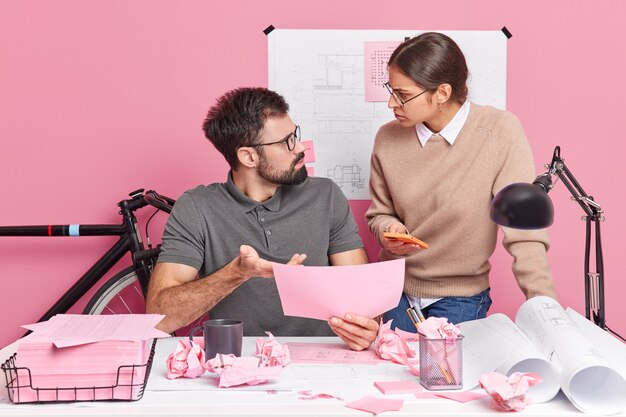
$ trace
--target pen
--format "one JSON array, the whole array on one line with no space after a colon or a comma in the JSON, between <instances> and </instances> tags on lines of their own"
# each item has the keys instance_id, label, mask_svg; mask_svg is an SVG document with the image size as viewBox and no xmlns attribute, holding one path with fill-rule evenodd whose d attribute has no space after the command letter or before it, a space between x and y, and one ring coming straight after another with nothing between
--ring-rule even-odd
<instances>
[{"instance_id":1,"label":"pen","mask_svg":"<svg viewBox=\"0 0 626 417\"><path fill-rule=\"evenodd\" d=\"M419 324L420 323L426 320L423 314L419 308L415 308L411 303L411 302L406 294L404 292L404 295L406 299L409 306L406 310L409 317L415 326L417 328Z\"/></svg>"},{"instance_id":2,"label":"pen","mask_svg":"<svg viewBox=\"0 0 626 417\"><path fill-rule=\"evenodd\" d=\"M410 307L406 309L406 310L409 317L415 326L417 328L419 324L425 320L424 317L420 311L418 314L418 310L413 307Z\"/></svg>"},{"instance_id":3,"label":"pen","mask_svg":"<svg viewBox=\"0 0 626 417\"><path fill-rule=\"evenodd\" d=\"M421 322L425 321L425 318L420 308L414 307L406 294L404 294L409 306L406 310L409 317L417 329L417 328ZM454 378L451 372L448 368L443 366L444 365L438 364L439 368L448 385L454 384ZM447 350L446 355L447 357Z\"/></svg>"}]
</instances>

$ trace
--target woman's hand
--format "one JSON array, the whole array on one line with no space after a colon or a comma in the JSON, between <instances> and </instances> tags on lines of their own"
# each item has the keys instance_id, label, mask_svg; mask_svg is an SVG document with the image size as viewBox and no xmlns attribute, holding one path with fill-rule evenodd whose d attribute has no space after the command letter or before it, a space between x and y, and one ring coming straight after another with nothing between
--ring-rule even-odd
<instances>
[{"instance_id":1,"label":"woman's hand","mask_svg":"<svg viewBox=\"0 0 626 417\"><path fill-rule=\"evenodd\" d=\"M393 222L386 223L381 227L379 229L379 241L381 242L381 246L387 251L396 255L405 255L416 251L420 249L418 245L411 243L406 243L399 240L386 238L384 237L384 233L388 232L409 234L407 228L402 223L395 221Z\"/></svg>"}]
</instances>

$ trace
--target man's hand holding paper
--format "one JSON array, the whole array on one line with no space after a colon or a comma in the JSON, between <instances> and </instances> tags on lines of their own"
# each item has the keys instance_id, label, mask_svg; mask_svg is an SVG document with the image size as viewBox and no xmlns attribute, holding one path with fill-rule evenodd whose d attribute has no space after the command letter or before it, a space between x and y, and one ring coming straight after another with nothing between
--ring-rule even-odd
<instances>
[{"instance_id":1,"label":"man's hand holding paper","mask_svg":"<svg viewBox=\"0 0 626 417\"><path fill-rule=\"evenodd\" d=\"M335 334L343 340L347 344L350 349L360 351L368 348L377 337L379 326L377 322L371 318L354 314L346 314L343 318L337 317L333 317L328 320L329 325Z\"/></svg>"},{"instance_id":2,"label":"man's hand holding paper","mask_svg":"<svg viewBox=\"0 0 626 417\"><path fill-rule=\"evenodd\" d=\"M239 269L244 276L248 278L253 277L257 277L270 278L274 276L272 267L273 263L264 259L259 256L257 251L251 246L247 245L241 245L240 250L240 254L236 261ZM306 254L294 254L287 265L301 265L306 258Z\"/></svg>"},{"instance_id":3,"label":"man's hand holding paper","mask_svg":"<svg viewBox=\"0 0 626 417\"><path fill-rule=\"evenodd\" d=\"M390 261L368 264L344 266L298 266L274 264L273 268L284 314L294 316L328 320L332 330L354 350L366 349L375 339L379 324L371 319L396 306L402 294L404 275L404 259Z\"/></svg>"}]
</instances>

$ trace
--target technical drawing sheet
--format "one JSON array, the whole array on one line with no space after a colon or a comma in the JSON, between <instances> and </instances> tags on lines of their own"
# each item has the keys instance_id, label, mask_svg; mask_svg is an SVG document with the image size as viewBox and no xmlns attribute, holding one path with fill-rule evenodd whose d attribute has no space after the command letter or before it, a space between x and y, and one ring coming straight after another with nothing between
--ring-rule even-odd
<instances>
[{"instance_id":1,"label":"technical drawing sheet","mask_svg":"<svg viewBox=\"0 0 626 417\"><path fill-rule=\"evenodd\" d=\"M316 159L310 166L315 176L330 178L339 185L349 199L370 199L368 190L370 155L378 127L394 119L392 112L387 106L388 95L381 84L387 81L386 64L395 44L424 32L413 30L330 30L274 29L268 36L269 88L283 95L290 106L290 114L295 123L301 126L303 140L313 140ZM469 98L474 102L504 109L506 101L506 35L498 31L441 31L454 39L465 54L469 69Z\"/></svg>"},{"instance_id":2,"label":"technical drawing sheet","mask_svg":"<svg viewBox=\"0 0 626 417\"><path fill-rule=\"evenodd\" d=\"M561 372L561 390L579 410L589 413L614 414L626 409L626 380L619 370L602 355L596 344L604 344L602 339L590 340L571 317L556 300L545 296L536 296L523 303L516 315L515 323Z\"/></svg>"}]
</instances>

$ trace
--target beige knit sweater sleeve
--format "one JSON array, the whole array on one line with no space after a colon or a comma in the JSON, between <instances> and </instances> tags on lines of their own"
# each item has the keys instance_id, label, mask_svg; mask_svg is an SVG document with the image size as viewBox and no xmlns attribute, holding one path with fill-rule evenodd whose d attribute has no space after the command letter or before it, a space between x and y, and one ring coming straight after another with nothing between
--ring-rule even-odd
<instances>
[{"instance_id":1,"label":"beige knit sweater sleeve","mask_svg":"<svg viewBox=\"0 0 626 417\"><path fill-rule=\"evenodd\" d=\"M378 156L378 152L373 152L371 158L371 168L369 188L371 199L371 204L365 214L366 219L370 231L380 246L381 244L379 233L382 228L388 223L396 221L402 223L396 216L392 198L389 191ZM375 146L383 146L383 145L377 134Z\"/></svg>"},{"instance_id":2,"label":"beige knit sweater sleeve","mask_svg":"<svg viewBox=\"0 0 626 417\"><path fill-rule=\"evenodd\" d=\"M502 227L504 233L503 246L513 258L512 270L520 288L527 298L542 295L556 298L553 281L548 262L547 251L549 247L548 235L546 230L520 230ZM535 177L535 170L533 156L521 124L516 117L509 113L510 117L507 124L507 131L510 140L508 146L500 149L501 155L496 159L503 162L496 175L492 191L494 196L504 187L514 182L532 182Z\"/></svg>"}]
</instances>

